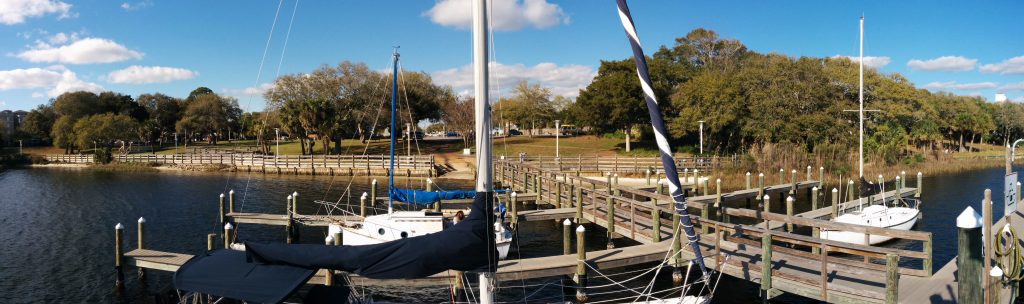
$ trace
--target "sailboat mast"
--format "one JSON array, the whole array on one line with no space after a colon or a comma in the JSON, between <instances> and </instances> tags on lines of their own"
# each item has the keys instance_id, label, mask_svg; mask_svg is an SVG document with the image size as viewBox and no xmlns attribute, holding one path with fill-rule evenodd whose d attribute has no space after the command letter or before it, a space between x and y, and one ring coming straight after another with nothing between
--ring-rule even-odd
<instances>
[{"instance_id":1,"label":"sailboat mast","mask_svg":"<svg viewBox=\"0 0 1024 304\"><path fill-rule=\"evenodd\" d=\"M863 15L860 19L860 40L859 69L859 115L859 176L863 179L864 173L863 143L864 141L864 103L863 99L864 65L863 51L864 47L864 19Z\"/></svg>"},{"instance_id":2,"label":"sailboat mast","mask_svg":"<svg viewBox=\"0 0 1024 304\"><path fill-rule=\"evenodd\" d=\"M398 61L400 56L396 48L393 54L393 76L392 83L391 106L390 146L390 162L389 177L388 200L388 213L391 214L393 210L392 207L392 197L391 193L394 189L395 157L396 134L396 114L397 110L398 78Z\"/></svg>"},{"instance_id":3,"label":"sailboat mast","mask_svg":"<svg viewBox=\"0 0 1024 304\"><path fill-rule=\"evenodd\" d=\"M491 198L493 188L492 177L491 140L490 131L489 87L488 78L489 74L488 63L488 39L487 0L474 0L473 5L473 55L475 94L475 126L477 177L476 187L477 195L485 195L487 199ZM485 271L479 274L479 290L480 294L479 303L484 304L489 304L493 303L492 285L494 277L494 272ZM494 242L494 238L488 237L488 242ZM487 231L488 236L493 236L493 232ZM493 246L493 243L487 245Z\"/></svg>"}]
</instances>

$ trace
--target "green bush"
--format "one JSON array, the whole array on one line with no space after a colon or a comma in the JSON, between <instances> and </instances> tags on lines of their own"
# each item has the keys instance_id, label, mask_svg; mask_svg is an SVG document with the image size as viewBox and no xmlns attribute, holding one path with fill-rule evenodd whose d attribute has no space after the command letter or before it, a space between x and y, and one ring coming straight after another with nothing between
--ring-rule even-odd
<instances>
[{"instance_id":1,"label":"green bush","mask_svg":"<svg viewBox=\"0 0 1024 304\"><path fill-rule=\"evenodd\" d=\"M94 159L95 163L100 164L110 164L113 160L111 148L107 147L103 147L94 151Z\"/></svg>"}]
</instances>

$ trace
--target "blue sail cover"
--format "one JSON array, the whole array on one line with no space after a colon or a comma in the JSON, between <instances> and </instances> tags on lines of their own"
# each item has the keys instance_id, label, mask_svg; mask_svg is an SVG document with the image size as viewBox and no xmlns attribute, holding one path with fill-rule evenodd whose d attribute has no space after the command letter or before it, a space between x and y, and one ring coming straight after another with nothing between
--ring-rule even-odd
<instances>
[{"instance_id":1,"label":"blue sail cover","mask_svg":"<svg viewBox=\"0 0 1024 304\"><path fill-rule=\"evenodd\" d=\"M396 188L392 189L390 194L392 199L396 201L412 204L425 205L433 204L442 200L469 199L474 198L476 194L476 191L463 190L429 191Z\"/></svg>"}]
</instances>

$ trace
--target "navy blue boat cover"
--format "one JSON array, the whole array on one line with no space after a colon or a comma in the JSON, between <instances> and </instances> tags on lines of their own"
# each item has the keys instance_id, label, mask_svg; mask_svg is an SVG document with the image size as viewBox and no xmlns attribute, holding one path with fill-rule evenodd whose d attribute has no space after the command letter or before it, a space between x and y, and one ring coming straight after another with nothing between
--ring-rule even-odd
<instances>
[{"instance_id":1,"label":"navy blue boat cover","mask_svg":"<svg viewBox=\"0 0 1024 304\"><path fill-rule=\"evenodd\" d=\"M262 265L245 262L245 252L230 250L219 250L206 255L198 256L191 259L179 268L173 279L176 288L178 289L259 303L280 303L312 277L316 270L284 265Z\"/></svg>"},{"instance_id":2,"label":"navy blue boat cover","mask_svg":"<svg viewBox=\"0 0 1024 304\"><path fill-rule=\"evenodd\" d=\"M281 300L264 295L272 291L286 291L290 293L308 279L308 275L298 283L294 276L286 275L297 269L312 271L318 269L331 269L344 271L375 279L409 279L422 278L449 270L476 272L496 272L498 256L495 246L493 228L495 217L493 206L493 193L477 193L468 217L451 227L440 232L397 240L380 244L357 246L332 246L312 244L292 244L246 242L246 254L233 254L220 259L220 254L197 256L176 272L174 281L177 289L199 292L254 302L276 302L263 300ZM276 271L282 275L264 275Z\"/></svg>"}]
</instances>

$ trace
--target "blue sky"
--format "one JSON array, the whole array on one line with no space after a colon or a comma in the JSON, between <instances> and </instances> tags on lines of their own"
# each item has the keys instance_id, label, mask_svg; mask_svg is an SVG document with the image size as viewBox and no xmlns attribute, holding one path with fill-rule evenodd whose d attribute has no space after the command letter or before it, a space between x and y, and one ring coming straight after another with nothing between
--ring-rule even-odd
<instances>
[{"instance_id":1,"label":"blue sky","mask_svg":"<svg viewBox=\"0 0 1024 304\"><path fill-rule=\"evenodd\" d=\"M471 90L470 51L471 34L465 29L470 9L468 0L336 1L282 0L219 1L151 0L108 1L92 0L0 0L0 109L29 109L66 90L110 90L134 95L156 92L182 97L197 86L207 86L217 92L238 97L243 108L262 109L259 91L279 73L299 73L344 60L365 62L375 69L387 68L392 45L401 45L403 69L430 72L438 83L452 85L459 93ZM754 1L742 3L634 0L631 4L639 34L648 53L699 26L717 31L722 37L739 39L752 50L799 56L857 55L857 17L866 15L866 56L884 72L903 74L919 86L993 99L995 93L1004 92L1012 99L1024 102L1024 26L1018 18L1024 7L1019 1L958 2L946 1ZM497 67L492 70L499 86L509 87L522 78L551 87L555 93L572 97L593 78L601 59L623 59L631 55L611 0L493 0ZM261 77L257 79L261 59L279 5L280 9ZM293 11L295 17L283 58L282 51Z\"/></svg>"}]
</instances>

